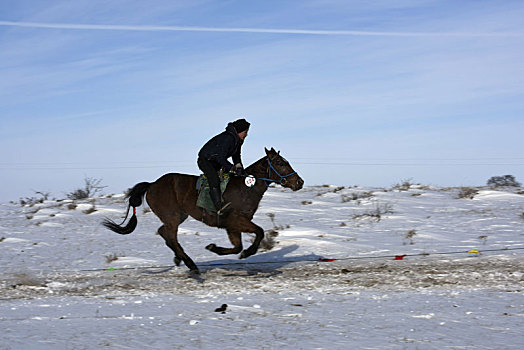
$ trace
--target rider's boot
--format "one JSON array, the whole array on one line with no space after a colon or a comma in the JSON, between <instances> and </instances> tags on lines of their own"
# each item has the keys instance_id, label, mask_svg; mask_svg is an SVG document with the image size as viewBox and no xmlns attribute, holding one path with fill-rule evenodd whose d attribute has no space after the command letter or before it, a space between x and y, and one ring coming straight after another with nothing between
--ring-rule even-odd
<instances>
[{"instance_id":1,"label":"rider's boot","mask_svg":"<svg viewBox=\"0 0 524 350\"><path fill-rule=\"evenodd\" d=\"M211 188L210 189L210 195L214 205L216 209L217 215L221 217L222 218L226 217L230 212L232 210L230 202L226 203L222 200L221 192L219 188L215 188L213 187Z\"/></svg>"}]
</instances>

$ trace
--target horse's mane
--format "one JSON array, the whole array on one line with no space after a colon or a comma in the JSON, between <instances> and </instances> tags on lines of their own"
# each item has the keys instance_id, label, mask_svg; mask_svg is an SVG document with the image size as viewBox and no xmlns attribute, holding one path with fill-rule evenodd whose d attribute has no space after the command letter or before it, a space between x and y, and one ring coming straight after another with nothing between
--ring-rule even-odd
<instances>
[{"instance_id":1,"label":"horse's mane","mask_svg":"<svg viewBox=\"0 0 524 350\"><path fill-rule=\"evenodd\" d=\"M261 166L263 162L267 159L267 156L264 156L250 165L246 168L245 169L248 174L251 174L256 169Z\"/></svg>"},{"instance_id":2,"label":"horse's mane","mask_svg":"<svg viewBox=\"0 0 524 350\"><path fill-rule=\"evenodd\" d=\"M271 150L266 150L267 155L264 156L250 165L246 168L245 169L248 174L250 174L258 167L265 166L264 162L265 163L269 156L275 156L279 155L279 151L278 153L274 148L271 148Z\"/></svg>"}]
</instances>

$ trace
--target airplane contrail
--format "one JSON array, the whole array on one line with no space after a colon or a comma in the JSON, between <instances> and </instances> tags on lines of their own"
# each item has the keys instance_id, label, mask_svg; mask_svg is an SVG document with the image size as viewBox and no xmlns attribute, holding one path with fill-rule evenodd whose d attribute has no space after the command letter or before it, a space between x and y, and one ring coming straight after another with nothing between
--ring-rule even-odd
<instances>
[{"instance_id":1,"label":"airplane contrail","mask_svg":"<svg viewBox=\"0 0 524 350\"><path fill-rule=\"evenodd\" d=\"M395 37L520 37L524 36L524 32L396 32L374 31L334 30L283 29L262 28L222 27L204 27L182 26L131 25L86 24L56 23L24 22L6 21L0 21L0 26L7 26L50 29L94 30L131 31L177 31L200 32L219 32L242 33L292 34L301 35L347 36L372 36Z\"/></svg>"}]
</instances>

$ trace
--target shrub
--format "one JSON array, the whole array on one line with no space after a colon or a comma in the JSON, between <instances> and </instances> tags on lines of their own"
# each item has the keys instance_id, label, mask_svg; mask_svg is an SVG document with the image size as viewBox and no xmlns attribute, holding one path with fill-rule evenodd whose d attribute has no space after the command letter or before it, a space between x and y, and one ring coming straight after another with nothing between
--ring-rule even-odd
<instances>
[{"instance_id":1,"label":"shrub","mask_svg":"<svg viewBox=\"0 0 524 350\"><path fill-rule=\"evenodd\" d=\"M378 202L375 203L375 208L364 213L360 214L355 214L353 215L353 219L359 219L365 217L374 218L378 222L379 222L384 214L389 214L393 213L393 209L391 205L388 203L381 204Z\"/></svg>"},{"instance_id":2,"label":"shrub","mask_svg":"<svg viewBox=\"0 0 524 350\"><path fill-rule=\"evenodd\" d=\"M401 180L401 182L393 186L393 188L398 190L401 191L407 191L415 184L412 182L413 180L414 179L411 178L407 179Z\"/></svg>"},{"instance_id":3,"label":"shrub","mask_svg":"<svg viewBox=\"0 0 524 350\"><path fill-rule=\"evenodd\" d=\"M40 198L32 197L20 198L19 202L21 206L26 206L24 205L33 206L36 204L42 203L46 200L48 200L50 193L46 192L37 191L33 191L36 192L34 193L40 196Z\"/></svg>"},{"instance_id":4,"label":"shrub","mask_svg":"<svg viewBox=\"0 0 524 350\"><path fill-rule=\"evenodd\" d=\"M290 228L290 226L289 224L285 226L281 225L277 225L275 222L275 214L273 213L267 213L266 215L269 217L273 225L273 229L276 231L281 230L283 230L287 228Z\"/></svg>"},{"instance_id":5,"label":"shrub","mask_svg":"<svg viewBox=\"0 0 524 350\"><path fill-rule=\"evenodd\" d=\"M462 187L459 192L457 196L460 199L464 198L465 199L473 199L476 194L478 194L478 190L474 188L468 187Z\"/></svg>"},{"instance_id":6,"label":"shrub","mask_svg":"<svg viewBox=\"0 0 524 350\"><path fill-rule=\"evenodd\" d=\"M73 203L69 203L67 206L67 209L70 210L75 210L77 208L77 204Z\"/></svg>"},{"instance_id":7,"label":"shrub","mask_svg":"<svg viewBox=\"0 0 524 350\"><path fill-rule=\"evenodd\" d=\"M317 197L323 196L324 195L328 193L337 193L345 189L345 187L343 186L339 186L335 188L330 190L324 191L317 193ZM320 187L325 188L329 188L332 186L328 185L323 185Z\"/></svg>"},{"instance_id":8,"label":"shrub","mask_svg":"<svg viewBox=\"0 0 524 350\"><path fill-rule=\"evenodd\" d=\"M92 213L97 211L97 210L94 204L93 203L92 207L89 208L83 211L83 213L88 215Z\"/></svg>"},{"instance_id":9,"label":"shrub","mask_svg":"<svg viewBox=\"0 0 524 350\"><path fill-rule=\"evenodd\" d=\"M274 239L280 234L276 231L271 229L267 231L266 230L264 237L264 238L261 242L259 248L264 251L268 251L273 249L278 242ZM253 243L254 239L254 237L252 241Z\"/></svg>"},{"instance_id":10,"label":"shrub","mask_svg":"<svg viewBox=\"0 0 524 350\"><path fill-rule=\"evenodd\" d=\"M67 194L67 198L73 200L79 200L89 198L102 191L106 186L100 186L102 179L97 179L85 177L84 181L84 187L71 192Z\"/></svg>"},{"instance_id":11,"label":"shrub","mask_svg":"<svg viewBox=\"0 0 524 350\"><path fill-rule=\"evenodd\" d=\"M106 264L107 262L108 264L114 261L118 260L118 258L119 258L117 254L109 254L105 256L106 260Z\"/></svg>"},{"instance_id":12,"label":"shrub","mask_svg":"<svg viewBox=\"0 0 524 350\"><path fill-rule=\"evenodd\" d=\"M487 183L488 186L493 187L501 187L505 186L510 187L520 187L521 185L520 183L516 181L515 177L512 175L505 175L503 176L494 176L489 179Z\"/></svg>"},{"instance_id":13,"label":"shrub","mask_svg":"<svg viewBox=\"0 0 524 350\"><path fill-rule=\"evenodd\" d=\"M373 192L372 191L369 191L365 192L354 192L349 195L342 195L342 203L351 202L349 201L355 200L368 199L374 196Z\"/></svg>"},{"instance_id":14,"label":"shrub","mask_svg":"<svg viewBox=\"0 0 524 350\"><path fill-rule=\"evenodd\" d=\"M413 245L414 243L413 239L417 234L416 230L412 229L413 230L409 230L404 236L404 237L407 242L408 240L410 245ZM406 245L406 242L402 243L405 245Z\"/></svg>"}]
</instances>

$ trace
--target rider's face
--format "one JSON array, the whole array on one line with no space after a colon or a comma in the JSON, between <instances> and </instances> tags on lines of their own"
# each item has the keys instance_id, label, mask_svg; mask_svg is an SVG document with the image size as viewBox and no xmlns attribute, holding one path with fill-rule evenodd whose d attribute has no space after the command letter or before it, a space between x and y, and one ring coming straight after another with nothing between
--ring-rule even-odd
<instances>
[{"instance_id":1,"label":"rider's face","mask_svg":"<svg viewBox=\"0 0 524 350\"><path fill-rule=\"evenodd\" d=\"M248 133L248 130L246 130L240 133L238 133L239 138L242 140L243 140L247 137Z\"/></svg>"}]
</instances>

